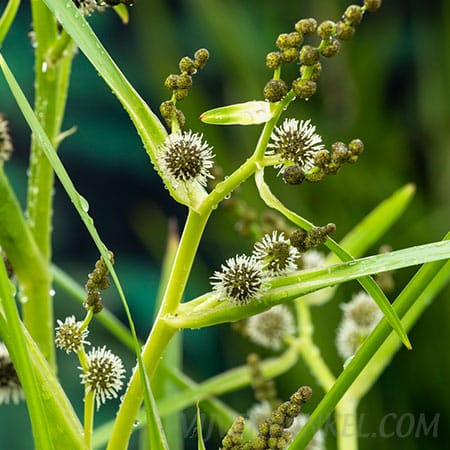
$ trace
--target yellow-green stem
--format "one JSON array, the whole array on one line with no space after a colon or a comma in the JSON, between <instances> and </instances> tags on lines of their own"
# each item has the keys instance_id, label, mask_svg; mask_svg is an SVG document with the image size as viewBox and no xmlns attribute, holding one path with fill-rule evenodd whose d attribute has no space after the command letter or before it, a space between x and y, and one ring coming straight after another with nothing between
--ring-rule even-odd
<instances>
[{"instance_id":1,"label":"yellow-green stem","mask_svg":"<svg viewBox=\"0 0 450 450\"><path fill-rule=\"evenodd\" d=\"M159 362L163 352L170 340L177 330L160 319L166 314L174 313L181 301L203 231L209 217L209 212L203 215L198 214L191 210L188 215L181 240L179 244L174 263L168 282L159 313L151 332L143 349L142 358L149 378L151 378ZM126 449L136 416L143 399L143 387L140 372L135 370L121 404L115 423L108 446L108 450Z\"/></svg>"},{"instance_id":2,"label":"yellow-green stem","mask_svg":"<svg viewBox=\"0 0 450 450\"><path fill-rule=\"evenodd\" d=\"M90 449L92 446L92 438L94 419L94 408L95 402L94 391L87 386L85 387L84 406L84 440L87 448Z\"/></svg>"},{"instance_id":3,"label":"yellow-green stem","mask_svg":"<svg viewBox=\"0 0 450 450\"><path fill-rule=\"evenodd\" d=\"M321 355L320 350L315 344L312 339L313 332L314 330L311 318L310 309L305 297L295 300L295 305L297 313L297 317L300 334L300 343L298 347L301 356L311 372L325 392L329 390L335 382L335 378L326 364Z\"/></svg>"},{"instance_id":4,"label":"yellow-green stem","mask_svg":"<svg viewBox=\"0 0 450 450\"><path fill-rule=\"evenodd\" d=\"M338 450L358 450L358 428L357 411L358 401L345 395L337 406L335 414L336 422L337 446Z\"/></svg>"}]
</instances>

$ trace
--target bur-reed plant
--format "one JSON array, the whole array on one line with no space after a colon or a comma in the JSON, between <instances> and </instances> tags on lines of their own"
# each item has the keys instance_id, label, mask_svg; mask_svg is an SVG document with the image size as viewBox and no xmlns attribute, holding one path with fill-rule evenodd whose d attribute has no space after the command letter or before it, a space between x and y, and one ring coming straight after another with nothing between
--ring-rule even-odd
<instances>
[{"instance_id":1,"label":"bur-reed plant","mask_svg":"<svg viewBox=\"0 0 450 450\"><path fill-rule=\"evenodd\" d=\"M213 445L203 439L201 414L209 414L221 428L223 449L324 448L324 436L320 428L331 414L336 415L336 447L347 450L358 449L357 407L360 401L382 373L401 344L411 348L407 333L432 299L448 281L450 246L446 235L442 241L361 257L403 213L415 190L411 184L399 189L352 228L339 244L331 237L336 227L332 222L318 226L284 205L265 180L265 172L272 170L293 190L338 174L342 167L356 163L364 148L361 135L347 142L324 143L318 124L308 117L290 117L289 106L294 102L307 102L317 90L324 59L338 57L341 45L349 45L363 19L380 8L381 0L369 0L347 7L338 21L294 18L292 28L278 35L264 62L271 74L258 100L235 99L242 102L207 110L199 119L210 126L253 126L262 129L252 152L247 152L236 170L222 177L214 160L214 148L207 142L207 136L187 127L182 102L201 81L201 71L208 70L209 51L202 47L179 59L179 72L168 75L164 82L169 94L161 104L158 118L122 73L90 27L89 17L112 8L126 23L130 1L32 0L32 42L35 54L35 99L32 107L4 57L0 55L2 73L32 133L26 208L23 212L4 167L14 153L6 118L0 123L0 243L3 261L0 265L0 335L5 344L0 348L0 401L4 403L26 401L36 449L127 449L132 432L141 432L140 448L182 448L182 436L167 432L179 419L179 413L187 406L197 404L198 449ZM75 130L61 130L70 82L71 64L79 48L128 112L153 166L173 199L189 211L179 240L174 232L169 235L161 280L158 311L143 344L138 339L127 299L114 266L114 254L100 238L89 212L89 201L78 193L56 150ZM177 357L178 335L183 329L197 329L229 322L257 346L278 352L277 356L263 360L253 353L245 366L229 369L199 384L185 375ZM54 174L59 179L100 254L83 287L52 263L52 222ZM211 271L211 290L195 298L185 298L186 287L206 225L217 208L225 204L254 239L253 252L230 255L219 268ZM315 340L311 310L331 301L338 285L356 279L362 288L343 308L343 319L337 330L336 350L343 359L343 370L336 376L327 365ZM75 374L84 388L84 413L78 417L58 379L55 350L77 354L79 372ZM273 379L300 363L305 364L317 380L318 390L300 384L287 400L280 399ZM136 368L126 371L121 359L103 342L93 342L88 333L91 320L98 320L116 340L126 344L136 357ZM238 186L254 181L265 207L278 214L260 222L239 196ZM215 396L252 385L256 402L245 418ZM79 302L79 314L55 319L53 309L54 283ZM391 304L386 295L391 285L390 271L420 264L420 268ZM125 327L110 313L100 293L109 287L111 277L129 323ZM9 0L0 22L0 43L14 25L19 1ZM108 400L121 397L117 414L102 426L95 426L95 414ZM312 395L321 399L315 408L309 407Z\"/></svg>"}]
</instances>

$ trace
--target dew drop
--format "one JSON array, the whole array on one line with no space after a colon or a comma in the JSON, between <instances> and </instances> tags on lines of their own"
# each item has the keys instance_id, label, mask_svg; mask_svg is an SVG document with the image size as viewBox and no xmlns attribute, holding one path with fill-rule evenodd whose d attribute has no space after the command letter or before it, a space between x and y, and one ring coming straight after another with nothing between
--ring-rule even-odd
<instances>
[{"instance_id":1,"label":"dew drop","mask_svg":"<svg viewBox=\"0 0 450 450\"><path fill-rule=\"evenodd\" d=\"M42 73L46 73L48 68L48 64L47 61L43 61L41 67L41 71Z\"/></svg>"},{"instance_id":2,"label":"dew drop","mask_svg":"<svg viewBox=\"0 0 450 450\"><path fill-rule=\"evenodd\" d=\"M80 205L84 212L88 212L89 210L89 204L87 200L83 197L80 194L79 198L80 202Z\"/></svg>"},{"instance_id":3,"label":"dew drop","mask_svg":"<svg viewBox=\"0 0 450 450\"><path fill-rule=\"evenodd\" d=\"M50 289L49 294L51 297L55 296L56 293L54 289Z\"/></svg>"}]
</instances>

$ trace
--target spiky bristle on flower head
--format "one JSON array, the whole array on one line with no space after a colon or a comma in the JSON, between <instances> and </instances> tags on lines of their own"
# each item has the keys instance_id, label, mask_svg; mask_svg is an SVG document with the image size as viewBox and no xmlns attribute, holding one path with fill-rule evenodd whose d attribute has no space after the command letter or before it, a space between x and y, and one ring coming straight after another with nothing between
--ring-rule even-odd
<instances>
[{"instance_id":1,"label":"spiky bristle on flower head","mask_svg":"<svg viewBox=\"0 0 450 450\"><path fill-rule=\"evenodd\" d=\"M372 329L379 321L383 315L380 309L371 296L362 291L352 296L352 301L341 304L341 307L344 312L344 316L354 322L359 327Z\"/></svg>"},{"instance_id":2,"label":"spiky bristle on flower head","mask_svg":"<svg viewBox=\"0 0 450 450\"><path fill-rule=\"evenodd\" d=\"M171 181L175 188L181 183L188 183L197 182L205 186L208 178L213 178L210 171L213 165L212 160L214 156L208 143L202 140L202 135L188 131L186 132L180 132L169 135L159 149L158 158L162 171Z\"/></svg>"},{"instance_id":3,"label":"spiky bristle on flower head","mask_svg":"<svg viewBox=\"0 0 450 450\"><path fill-rule=\"evenodd\" d=\"M325 148L322 142L322 138L315 132L316 126L312 125L310 120L299 120L292 118L286 120L278 127L276 127L271 136L271 141L268 145L267 155L272 155L276 154L280 155L284 163L275 167L294 164L298 166L305 171L314 166L314 155Z\"/></svg>"},{"instance_id":4,"label":"spiky bristle on flower head","mask_svg":"<svg viewBox=\"0 0 450 450\"><path fill-rule=\"evenodd\" d=\"M253 254L257 260L261 262L262 267L272 276L283 275L298 269L296 262L300 257L300 253L295 247L291 246L289 240L285 238L283 232L279 233L275 230L272 235L266 234L263 239L255 244Z\"/></svg>"},{"instance_id":5,"label":"spiky bristle on flower head","mask_svg":"<svg viewBox=\"0 0 450 450\"><path fill-rule=\"evenodd\" d=\"M238 255L229 259L221 267L223 271L215 271L211 279L212 288L223 297L228 298L230 302L240 305L246 304L255 299L259 299L263 289L264 278L262 272L262 268L260 264L255 258L244 255Z\"/></svg>"},{"instance_id":6,"label":"spiky bristle on flower head","mask_svg":"<svg viewBox=\"0 0 450 450\"><path fill-rule=\"evenodd\" d=\"M279 350L283 347L284 339L288 336L293 335L295 331L294 320L290 310L284 305L276 305L267 311L250 317L246 322L245 330L250 340L259 345L274 350Z\"/></svg>"},{"instance_id":7,"label":"spiky bristle on flower head","mask_svg":"<svg viewBox=\"0 0 450 450\"><path fill-rule=\"evenodd\" d=\"M74 315L66 317L64 322L57 320L58 326L55 331L55 343L57 347L66 351L66 353L75 352L79 351L85 345L91 344L86 340L88 333L88 328L81 329L82 322L77 322Z\"/></svg>"},{"instance_id":8,"label":"spiky bristle on flower head","mask_svg":"<svg viewBox=\"0 0 450 450\"><path fill-rule=\"evenodd\" d=\"M9 404L12 399L13 404L17 404L24 399L24 393L19 379L10 356L8 351L4 343L0 341L0 405L5 404Z\"/></svg>"},{"instance_id":9,"label":"spiky bristle on flower head","mask_svg":"<svg viewBox=\"0 0 450 450\"><path fill-rule=\"evenodd\" d=\"M118 392L122 389L125 370L122 362L120 358L114 354L105 347L92 349L87 355L87 370L80 375L82 384L87 386L88 391L93 391L98 410L102 403L105 403L107 399L117 398Z\"/></svg>"}]
</instances>

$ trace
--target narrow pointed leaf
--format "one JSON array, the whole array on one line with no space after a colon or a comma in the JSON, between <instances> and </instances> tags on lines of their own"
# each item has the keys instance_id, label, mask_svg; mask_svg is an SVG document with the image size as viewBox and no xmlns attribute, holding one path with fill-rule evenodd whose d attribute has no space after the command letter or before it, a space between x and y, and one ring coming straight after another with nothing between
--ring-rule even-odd
<instances>
[{"instance_id":1,"label":"narrow pointed leaf","mask_svg":"<svg viewBox=\"0 0 450 450\"><path fill-rule=\"evenodd\" d=\"M206 123L216 125L255 125L265 123L270 120L273 116L270 109L270 103L263 101L250 101L243 103L237 104L216 108L207 111L200 115L200 120Z\"/></svg>"},{"instance_id":2,"label":"narrow pointed leaf","mask_svg":"<svg viewBox=\"0 0 450 450\"><path fill-rule=\"evenodd\" d=\"M206 449L202 434L202 424L200 410L199 404L198 401L196 406L197 412L197 426L198 446L198 450L206 450Z\"/></svg>"},{"instance_id":3,"label":"narrow pointed leaf","mask_svg":"<svg viewBox=\"0 0 450 450\"><path fill-rule=\"evenodd\" d=\"M2 258L0 258L0 305L4 314L1 321L3 325L8 324L8 334L5 330L1 330L8 347L26 397L27 405L30 417L35 446L36 450L52 450L54 448L50 432L50 426L47 415L45 410L36 376L35 376L24 334L21 325L17 308L12 289L12 284L8 278L5 266Z\"/></svg>"}]
</instances>

